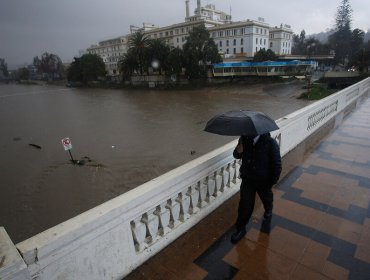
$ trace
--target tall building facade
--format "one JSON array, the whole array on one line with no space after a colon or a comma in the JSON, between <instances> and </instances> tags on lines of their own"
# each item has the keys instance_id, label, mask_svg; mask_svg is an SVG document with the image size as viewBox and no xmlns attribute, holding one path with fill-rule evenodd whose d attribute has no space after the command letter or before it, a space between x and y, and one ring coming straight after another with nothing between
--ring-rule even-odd
<instances>
[{"instance_id":1,"label":"tall building facade","mask_svg":"<svg viewBox=\"0 0 370 280\"><path fill-rule=\"evenodd\" d=\"M101 57L105 64L106 70L109 75L115 75L119 73L119 67L118 62L126 52L127 54L128 46L128 35L122 36L115 38L99 42L97 45L93 45L86 51L91 54L96 54Z\"/></svg>"},{"instance_id":2,"label":"tall building facade","mask_svg":"<svg viewBox=\"0 0 370 280\"><path fill-rule=\"evenodd\" d=\"M147 23L144 23L142 27L130 26L130 33L139 31L143 32L151 39L161 38L170 46L176 48L182 48L190 31L196 26L203 24L209 31L224 59L233 58L237 58L244 60L253 57L255 53L262 49L270 49L280 56L291 54L293 32L290 26L281 24L280 27L271 27L262 17L255 20L249 20L236 22L232 22L231 15L216 9L215 5L209 4L202 6L200 0L197 0L197 5L192 16L190 15L189 0L185 0L185 21L180 23L162 27ZM128 39L129 35L102 41L88 48L86 52L100 55L106 65L107 72L111 75L118 74L118 63L121 58L128 50Z\"/></svg>"}]
</instances>

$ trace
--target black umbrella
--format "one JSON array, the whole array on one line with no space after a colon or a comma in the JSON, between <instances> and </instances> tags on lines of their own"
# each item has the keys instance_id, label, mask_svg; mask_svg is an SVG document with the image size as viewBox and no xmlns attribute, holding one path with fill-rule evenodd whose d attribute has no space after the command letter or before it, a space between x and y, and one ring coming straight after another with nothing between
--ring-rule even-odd
<instances>
[{"instance_id":1,"label":"black umbrella","mask_svg":"<svg viewBox=\"0 0 370 280\"><path fill-rule=\"evenodd\" d=\"M204 130L208 132L222 135L233 136L254 136L263 134L279 129L279 128L273 119L261 112L256 111L242 110L236 111L231 111L219 114L214 117L208 121Z\"/></svg>"}]
</instances>

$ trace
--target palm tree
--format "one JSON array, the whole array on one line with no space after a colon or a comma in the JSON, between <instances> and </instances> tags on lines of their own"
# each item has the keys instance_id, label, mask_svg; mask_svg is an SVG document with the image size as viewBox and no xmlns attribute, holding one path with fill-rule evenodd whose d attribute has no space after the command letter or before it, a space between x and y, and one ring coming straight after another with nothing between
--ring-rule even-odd
<instances>
[{"instance_id":1,"label":"palm tree","mask_svg":"<svg viewBox=\"0 0 370 280\"><path fill-rule=\"evenodd\" d=\"M154 69L158 69L160 74L162 73L162 70L166 71L167 69L167 58L170 52L170 47L161 39L154 39L149 41L148 56L148 64L152 66Z\"/></svg>"},{"instance_id":2,"label":"palm tree","mask_svg":"<svg viewBox=\"0 0 370 280\"><path fill-rule=\"evenodd\" d=\"M186 71L187 76L191 79L205 79L207 74L208 63L209 64L221 62L221 58L218 52L218 49L214 41L210 36L209 32L206 28L204 24L192 28L194 29L190 32L186 42L183 47L184 58Z\"/></svg>"},{"instance_id":3,"label":"palm tree","mask_svg":"<svg viewBox=\"0 0 370 280\"><path fill-rule=\"evenodd\" d=\"M131 53L136 60L138 65L138 69L140 73L140 75L143 75L144 71L144 70L147 66L147 52L149 44L149 39L145 34L140 31L132 34L131 35L128 41L129 48L128 53Z\"/></svg>"},{"instance_id":4,"label":"palm tree","mask_svg":"<svg viewBox=\"0 0 370 280\"><path fill-rule=\"evenodd\" d=\"M131 51L128 51L122 58L119 62L120 71L125 79L125 77L131 77L134 72L138 70L138 63L134 55Z\"/></svg>"},{"instance_id":5,"label":"palm tree","mask_svg":"<svg viewBox=\"0 0 370 280\"><path fill-rule=\"evenodd\" d=\"M165 72L166 70L167 75L174 75L178 76L181 74L184 63L184 55L182 49L178 48L172 48L166 60L166 62L167 66Z\"/></svg>"}]
</instances>

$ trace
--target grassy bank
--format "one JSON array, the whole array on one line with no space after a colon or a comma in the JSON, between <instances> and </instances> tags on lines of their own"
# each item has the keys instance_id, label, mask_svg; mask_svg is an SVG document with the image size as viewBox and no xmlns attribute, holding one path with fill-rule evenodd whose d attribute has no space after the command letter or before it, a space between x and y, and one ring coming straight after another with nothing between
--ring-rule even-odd
<instances>
[{"instance_id":1,"label":"grassy bank","mask_svg":"<svg viewBox=\"0 0 370 280\"><path fill-rule=\"evenodd\" d=\"M338 90L336 89L328 89L326 85L324 84L313 84L309 89L307 92L303 93L300 97L301 99L314 100L319 100L328 96L336 92Z\"/></svg>"}]
</instances>

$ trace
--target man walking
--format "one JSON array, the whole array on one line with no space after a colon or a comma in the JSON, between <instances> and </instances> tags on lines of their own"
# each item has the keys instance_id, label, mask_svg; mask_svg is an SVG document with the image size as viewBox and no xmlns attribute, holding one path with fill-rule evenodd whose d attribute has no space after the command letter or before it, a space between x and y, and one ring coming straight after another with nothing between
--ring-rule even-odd
<instances>
[{"instance_id":1,"label":"man walking","mask_svg":"<svg viewBox=\"0 0 370 280\"><path fill-rule=\"evenodd\" d=\"M240 177L243 179L240 187L240 197L237 220L235 224L236 230L231 237L231 243L237 243L246 233L246 227L254 209L256 192L259 196L264 206L264 220L271 219L273 204L273 197L272 186L278 182L282 168L280 150L277 143L270 135L270 133L260 135L252 136L244 136L240 137L238 144L232 155L237 159L242 159L242 164L240 170Z\"/></svg>"}]
</instances>

